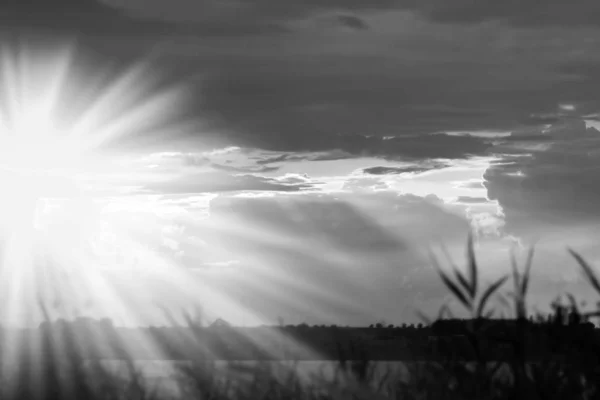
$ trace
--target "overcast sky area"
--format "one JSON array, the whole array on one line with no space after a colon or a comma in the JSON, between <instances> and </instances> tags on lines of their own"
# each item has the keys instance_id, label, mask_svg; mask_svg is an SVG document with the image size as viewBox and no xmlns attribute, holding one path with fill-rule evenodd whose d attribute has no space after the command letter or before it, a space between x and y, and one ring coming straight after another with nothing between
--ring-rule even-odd
<instances>
[{"instance_id":1,"label":"overcast sky area","mask_svg":"<svg viewBox=\"0 0 600 400\"><path fill-rule=\"evenodd\" d=\"M419 322L416 309L432 316L450 297L432 267L426 250L444 242L455 261L463 265L468 229L475 230L484 282L509 272L509 248L514 245L521 249L537 240L530 305L542 308L559 293L573 292L595 305L595 298L566 249L572 246L593 265L600 265L600 94L600 4L590 0L559 1L357 0L103 0L13 1L0 1L1 34L12 38L24 31L35 49L61 40L73 45L72 66L56 109L66 125L87 109L95 94L111 84L107 77L95 78L95 70L118 74L139 59L157 81L126 79L120 89L132 88L131 101L111 101L112 116L148 99L159 98L129 121L131 131L97 147L103 161L78 175L94 204L76 209L89 217L89 206L116 237L122 259L137 251L128 263L142 263L126 273L110 270L111 282L125 292L136 314L153 313L148 304L173 297L165 285L198 297L206 312L238 324L275 323L278 316L290 323L364 325L384 320L392 323ZM77 214L59 216L63 237L81 238ZM127 320L126 314L112 315L117 321ZM45 224L51 238L52 223Z\"/></svg>"}]
</instances>

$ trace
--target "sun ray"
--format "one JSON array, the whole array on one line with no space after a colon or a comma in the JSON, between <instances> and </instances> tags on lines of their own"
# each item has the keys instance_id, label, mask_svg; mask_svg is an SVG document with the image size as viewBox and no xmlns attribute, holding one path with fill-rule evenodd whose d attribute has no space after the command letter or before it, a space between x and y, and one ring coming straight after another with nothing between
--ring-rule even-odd
<instances>
[{"instance_id":1,"label":"sun ray","mask_svg":"<svg viewBox=\"0 0 600 400\"><path fill-rule=\"evenodd\" d=\"M160 310L172 310L171 322L190 323L183 315L184 310L202 303L208 317L232 316L236 320L267 321L239 297L221 288L204 275L181 264L176 246L186 244L184 238L170 249L162 233L163 228L181 218L215 239L217 251L226 252L231 240L288 251L310 261L318 260L320 254L341 250L332 239L305 241L301 236L267 224L221 215L211 222L160 210L160 200L146 196L123 196L119 191L144 179L157 178L157 174L125 169L110 148L141 133L169 135L192 122L174 120L173 116L185 100L185 88L179 86L161 87L156 76L151 76L149 62L140 61L101 89L82 86L81 91L92 98L69 109L69 103L81 100L69 98L66 86L74 85L70 77L89 75L89 82L98 85L97 77L105 73L77 70L75 50L70 47L51 54L24 46L13 51L0 47L2 91L0 109L0 186L5 194L0 200L0 245L1 249L0 290L0 323L18 327L34 325L44 319L75 319L83 316L106 317L121 325L146 326L165 320ZM288 288L336 304L344 300L304 278L292 275L289 268L276 268L277 258L250 255L251 249L241 249L252 263L251 273L242 273L231 279L254 291L261 289L269 298L301 303L295 294L283 293ZM272 329L259 338L249 337L264 353L276 355L281 350L271 345L277 342L306 354L311 352L282 333ZM85 339L57 328L48 362L58 362L53 356L84 346ZM11 349L8 360L18 359L22 348L38 349L40 339L10 333L3 338L4 348ZM153 355L165 351L156 338L150 334L142 337L131 349L118 349L133 354L137 347ZM127 201L137 212L125 212L127 219L114 210ZM35 365L43 355L31 349L29 363ZM111 197L94 192L99 186L114 190ZM326 261L335 269L345 270L337 258ZM329 319L324 311L312 310L316 318ZM211 354L208 343L198 344Z\"/></svg>"}]
</instances>

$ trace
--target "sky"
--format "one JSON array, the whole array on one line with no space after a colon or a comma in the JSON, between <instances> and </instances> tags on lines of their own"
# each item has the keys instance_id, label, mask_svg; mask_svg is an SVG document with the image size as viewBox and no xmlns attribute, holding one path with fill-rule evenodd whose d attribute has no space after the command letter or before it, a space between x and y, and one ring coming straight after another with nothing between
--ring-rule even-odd
<instances>
[{"instance_id":1,"label":"sky","mask_svg":"<svg viewBox=\"0 0 600 400\"><path fill-rule=\"evenodd\" d=\"M483 279L488 281L510 271L509 249L514 246L522 257L526 246L536 243L530 305L542 308L558 295L570 291L594 305L597 300L566 250L569 245L594 265L600 265L599 234L600 100L596 90L600 81L600 6L589 0L567 2L430 0L322 1L106 0L0 1L0 18L8 21L1 36L12 40L2 53L22 80L3 78L4 87L29 86L29 103L37 101L38 87L63 72L52 110L61 130L79 121L78 142L24 142L21 152L6 151L13 170L28 171L28 178L0 178L9 186L2 211L11 232L22 223L15 209L30 217L32 208L21 206L24 196L35 202L35 245L63 264L84 265L80 254L65 262L63 247L89 236L110 260L102 269L87 267L70 271L96 289L77 294L59 290L67 298L85 298L86 310L126 323L156 317L156 304L163 301L184 305L188 295L197 299L206 313L239 324L274 323L279 316L290 323L362 325L378 322L417 322L416 309L431 315L451 299L432 266L427 250L444 244L455 261L463 266L468 231L475 232ZM61 171L50 178L32 180L30 171ZM9 105L12 95L5 89L3 101ZM29 178L31 190L17 189ZM98 97L105 101L94 109Z\"/></svg>"}]
</instances>

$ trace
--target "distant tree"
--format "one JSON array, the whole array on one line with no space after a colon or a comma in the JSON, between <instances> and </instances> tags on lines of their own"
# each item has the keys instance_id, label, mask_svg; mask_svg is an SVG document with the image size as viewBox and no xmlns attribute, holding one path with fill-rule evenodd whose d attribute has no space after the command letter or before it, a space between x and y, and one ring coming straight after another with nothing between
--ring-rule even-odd
<instances>
[{"instance_id":1,"label":"distant tree","mask_svg":"<svg viewBox=\"0 0 600 400\"><path fill-rule=\"evenodd\" d=\"M371 325L370 323L369 328L374 328L375 327L372 323Z\"/></svg>"},{"instance_id":2,"label":"distant tree","mask_svg":"<svg viewBox=\"0 0 600 400\"><path fill-rule=\"evenodd\" d=\"M393 329L395 327L394 324L392 324L388 325L389 330L390 329Z\"/></svg>"},{"instance_id":3,"label":"distant tree","mask_svg":"<svg viewBox=\"0 0 600 400\"><path fill-rule=\"evenodd\" d=\"M420 322L417 326L417 329L422 329L423 328L423 324L421 323Z\"/></svg>"},{"instance_id":4,"label":"distant tree","mask_svg":"<svg viewBox=\"0 0 600 400\"><path fill-rule=\"evenodd\" d=\"M375 328L376 328L380 329L384 327L385 326L381 323L377 323L375 326Z\"/></svg>"}]
</instances>

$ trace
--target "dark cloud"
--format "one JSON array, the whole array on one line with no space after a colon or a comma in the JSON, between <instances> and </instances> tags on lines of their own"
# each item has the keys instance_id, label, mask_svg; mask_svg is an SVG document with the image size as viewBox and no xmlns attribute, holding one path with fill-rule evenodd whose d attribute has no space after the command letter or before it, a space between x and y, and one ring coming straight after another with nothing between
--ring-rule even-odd
<instances>
[{"instance_id":1,"label":"dark cloud","mask_svg":"<svg viewBox=\"0 0 600 400\"><path fill-rule=\"evenodd\" d=\"M259 164L259 165L275 163L284 162L289 160L291 156L288 154L282 154L280 155L257 160L257 164Z\"/></svg>"},{"instance_id":2,"label":"dark cloud","mask_svg":"<svg viewBox=\"0 0 600 400\"><path fill-rule=\"evenodd\" d=\"M409 173L420 173L449 166L448 164L439 163L432 165L417 166L397 167L386 167L380 166L367 168L363 169L363 173L367 174L376 175L389 175Z\"/></svg>"},{"instance_id":3,"label":"dark cloud","mask_svg":"<svg viewBox=\"0 0 600 400\"><path fill-rule=\"evenodd\" d=\"M320 152L332 150L337 150L345 154L339 158L347 158L347 155L380 157L393 160L441 158L464 158L474 155L481 155L486 153L492 146L489 140L468 136L427 135L385 138L380 136L368 136L357 134L335 135L325 133L318 135L307 130L303 134L290 132L289 136L269 135L264 133L260 136L245 137L239 136L236 143L251 145L267 150L276 151ZM326 155L322 157L311 158L315 160L325 160L338 159Z\"/></svg>"},{"instance_id":4,"label":"dark cloud","mask_svg":"<svg viewBox=\"0 0 600 400\"><path fill-rule=\"evenodd\" d=\"M533 0L519 0L498 2L493 0L486 0L475 2L467 0L431 0L427 1L397 0L396 5L400 8L417 12L427 18L438 22L459 23L477 23L496 20L507 24L523 27L537 27L550 25L557 26L570 26L597 25L600 18L600 5L592 0L578 0L567 2L556 0L541 1Z\"/></svg>"},{"instance_id":5,"label":"dark cloud","mask_svg":"<svg viewBox=\"0 0 600 400\"><path fill-rule=\"evenodd\" d=\"M140 14L169 21L181 21L225 26L231 31L240 31L239 26L253 27L258 31L274 33L285 31L287 23L294 21L339 11L356 12L394 8L394 1L388 0L380 0L367 3L353 2L347 2L338 0L331 2L318 1L280 2L269 0L262 0L250 2L238 2L207 0L199 1L179 1L176 5L171 3L167 4L159 0L136 0L128 2L127 6L132 10ZM344 14L338 21L355 29L364 29L365 23L356 16Z\"/></svg>"},{"instance_id":6,"label":"dark cloud","mask_svg":"<svg viewBox=\"0 0 600 400\"><path fill-rule=\"evenodd\" d=\"M508 231L519 233L543 226L561 227L597 221L599 216L597 206L600 201L600 190L598 190L598 176L600 172L600 132L592 128L586 128L585 122L580 120L557 124L539 136L546 136L544 141L530 143L531 152L522 151L515 157L507 156L502 160L490 166L484 176L489 198L498 200L505 213Z\"/></svg>"},{"instance_id":7,"label":"dark cloud","mask_svg":"<svg viewBox=\"0 0 600 400\"><path fill-rule=\"evenodd\" d=\"M92 38L99 37L113 38L122 35L147 39L160 37L213 35L218 36L273 33L283 33L288 31L282 24L266 21L259 23L227 18L217 22L210 19L191 21L184 19L166 20L156 15L147 15L143 6L131 8L129 2L107 0L58 0L54 1L32 0L5 0L0 2L0 21L2 25L0 32L42 33L83 36Z\"/></svg>"},{"instance_id":8,"label":"dark cloud","mask_svg":"<svg viewBox=\"0 0 600 400\"><path fill-rule=\"evenodd\" d=\"M169 24L140 21L129 17L117 9L97 0L60 0L54 1L32 0L5 0L0 2L0 20L3 26L0 30L4 32L18 29L24 31L42 31L59 33L96 34L103 33L109 35L138 32L144 35L151 32L162 33L168 32Z\"/></svg>"},{"instance_id":9,"label":"dark cloud","mask_svg":"<svg viewBox=\"0 0 600 400\"><path fill-rule=\"evenodd\" d=\"M214 68L202 89L202 112L209 116L224 145L236 145L282 151L319 151L337 149L350 153L390 157L405 157L413 151L416 158L441 156L458 157L473 153L486 154L485 138L426 136L431 133L448 131L513 130L525 124L541 124L541 120L533 121L532 114L554 112L562 96L591 97L590 89L567 74L555 70L552 60L541 67L534 67L528 58L517 56L499 44L477 43L463 49L461 40L472 40L468 36L446 41L438 39L452 34L432 25L437 39L416 37L399 44L396 52L408 51L407 58L421 61L409 65L388 51L395 48L391 37L381 43L375 36L361 44L366 47L352 53L332 39L327 49L319 51L320 44L299 36L296 42L290 39L288 56L281 58L263 53L259 56L248 54ZM287 47L283 41L274 45L273 50ZM374 46L375 50L367 51L366 44ZM452 46L462 50L451 53ZM383 141L382 137L392 137L391 141ZM499 43L509 39L495 38ZM533 51L534 43L526 51ZM473 30L471 37L479 34Z\"/></svg>"},{"instance_id":10,"label":"dark cloud","mask_svg":"<svg viewBox=\"0 0 600 400\"><path fill-rule=\"evenodd\" d=\"M397 103L417 104L423 102L424 93L415 81L403 83L400 73L385 80L375 75L334 77L316 75L309 78L291 73L282 77L273 64L270 77L255 75L248 69L245 77L214 77L204 88L204 96L208 99L203 108L210 113L216 126L222 131L228 133L224 138L228 144L279 151L323 151L337 149L351 154L398 157L463 157L468 154L482 154L487 148L486 142L480 138L458 137L430 137L423 135L441 130L486 128L500 121L483 123L481 119L447 116L437 110L416 110L411 106L406 109L399 109ZM330 102L335 105L325 109L305 107L313 101ZM348 79L353 81L352 87L347 86ZM283 71L287 71L290 67L281 66ZM501 119L501 112L495 118ZM393 138L384 141L385 136ZM420 85L428 84L423 80ZM263 71L268 66L262 65Z\"/></svg>"},{"instance_id":11,"label":"dark cloud","mask_svg":"<svg viewBox=\"0 0 600 400\"><path fill-rule=\"evenodd\" d=\"M337 21L342 25L355 30L365 30L369 29L369 25L362 19L356 16L352 15L337 15Z\"/></svg>"},{"instance_id":12,"label":"dark cloud","mask_svg":"<svg viewBox=\"0 0 600 400\"><path fill-rule=\"evenodd\" d=\"M208 35L170 41L160 49L165 52L162 64L185 71L180 76L196 73L198 89L194 112L206 123L208 129L196 129L198 143L268 148L291 152L339 149L356 154L354 147L367 146L366 154L388 156L385 151L369 149L376 140L364 141L361 137L407 137L447 131L511 130L527 125L538 125L554 120L558 104L572 100L591 108L599 104L593 89L600 78L592 66L599 61L580 54L599 54L600 44L593 40L590 32L535 31L514 30L493 24L476 27L447 26L418 20L406 13L391 13L390 17L360 13L362 9L384 9L397 7L397 2L383 2L373 5L323 5L318 2L302 3L283 8L274 4L226 2L222 5L212 2L197 3L182 0L172 5L161 1L139 4L139 8L161 10L155 14L181 13L164 18L171 21L199 16L202 27L213 15L239 23L250 20L260 23L304 18L317 14L330 19L340 15L352 15L369 22L371 29L353 36L351 45L332 29L299 28L286 35L271 34L221 38ZM406 146L392 143L376 144L381 147L392 146L389 151L421 145L408 142ZM471 148L471 144L456 142L457 147ZM223 7L218 13L211 9ZM455 146L447 142L449 150Z\"/></svg>"},{"instance_id":13,"label":"dark cloud","mask_svg":"<svg viewBox=\"0 0 600 400\"><path fill-rule=\"evenodd\" d=\"M405 0L382 0L365 2L337 0L333 1L313 0L290 2L283 2L275 0L260 0L249 3L210 0L196 1L180 1L175 4L167 3L156 0L136 1L128 2L129 7L139 13L171 21L192 21L210 25L221 25L234 32L238 26L253 27L264 32L280 30L284 30L288 23L335 12L348 12L338 17L340 22L355 29L364 29L366 24L357 14L379 11L405 11L412 12L428 20L442 23L473 24L489 21L498 21L506 25L523 27L564 26L581 26L586 25L597 26L600 19L600 7L592 0L578 0L566 3L557 0L539 1L534 0L497 2L493 0L484 0L477 2L466 0L429 0L425 1Z\"/></svg>"},{"instance_id":14,"label":"dark cloud","mask_svg":"<svg viewBox=\"0 0 600 400\"><path fill-rule=\"evenodd\" d=\"M251 157L256 160L256 163L261 165L287 162L304 161L330 161L347 159L356 156L352 154L338 149L333 150L308 153L286 153L275 156L260 157Z\"/></svg>"},{"instance_id":15,"label":"dark cloud","mask_svg":"<svg viewBox=\"0 0 600 400\"><path fill-rule=\"evenodd\" d=\"M589 32L577 35L560 31L534 33L507 29L492 25L475 28L451 27L416 20L406 13L396 16L409 31L396 33L387 24L380 33L372 20L377 17L365 12L422 7L392 0L363 3L309 1L283 5L268 0L249 3L181 0L173 4L157 1L128 1L126 13L148 21L161 18L168 23L195 24L201 27L223 24L225 30L248 24L282 26L288 22L318 16L351 16L370 22L372 30L354 36L352 47L327 33L294 31L287 35L272 35L219 38L208 35L169 43L161 65L196 72L202 82L193 111L210 129L196 129L193 134L200 144L235 145L289 152L314 152L338 150L342 154L384 157L389 159L456 158L487 154L490 146L484 138L428 136L432 132L495 129L514 129L524 124L535 125L555 120L557 104L572 99L591 107L596 103L593 83L600 80L592 65L598 62L576 54L592 54L598 44L588 40ZM432 9L451 7L430 2ZM173 136L164 141L173 142Z\"/></svg>"}]
</instances>

